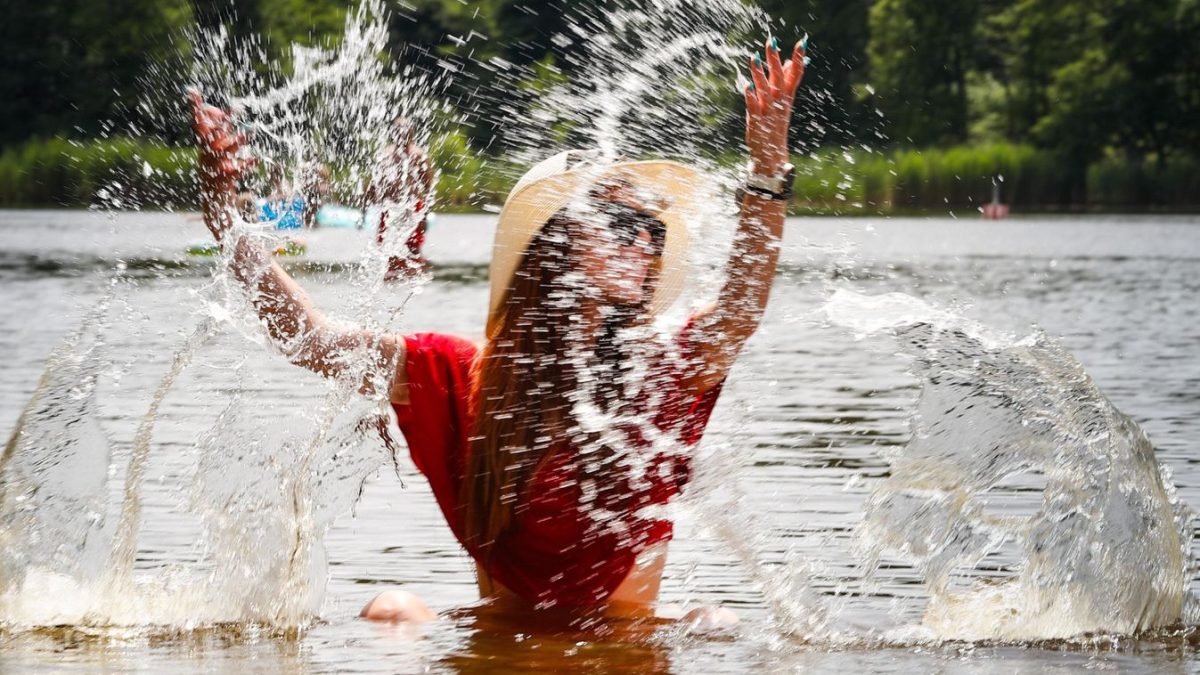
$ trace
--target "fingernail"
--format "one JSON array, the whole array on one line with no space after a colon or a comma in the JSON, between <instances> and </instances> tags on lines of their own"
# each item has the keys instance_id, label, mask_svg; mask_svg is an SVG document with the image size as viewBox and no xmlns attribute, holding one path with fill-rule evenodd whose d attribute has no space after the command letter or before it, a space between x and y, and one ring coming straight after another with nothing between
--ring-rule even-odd
<instances>
[{"instance_id":1,"label":"fingernail","mask_svg":"<svg viewBox=\"0 0 1200 675\"><path fill-rule=\"evenodd\" d=\"M754 59L756 64L761 66L763 64L763 60L760 54L756 52L754 55Z\"/></svg>"},{"instance_id":2,"label":"fingernail","mask_svg":"<svg viewBox=\"0 0 1200 675\"><path fill-rule=\"evenodd\" d=\"M803 65L805 66L809 65L810 61L810 57L805 56L803 59Z\"/></svg>"},{"instance_id":3,"label":"fingernail","mask_svg":"<svg viewBox=\"0 0 1200 675\"><path fill-rule=\"evenodd\" d=\"M779 51L779 42L777 37L772 37L771 44L771 48L776 51Z\"/></svg>"},{"instance_id":4,"label":"fingernail","mask_svg":"<svg viewBox=\"0 0 1200 675\"><path fill-rule=\"evenodd\" d=\"M809 39L807 34L805 34L801 41L800 45L802 49L806 50L808 46L808 39Z\"/></svg>"},{"instance_id":5,"label":"fingernail","mask_svg":"<svg viewBox=\"0 0 1200 675\"><path fill-rule=\"evenodd\" d=\"M749 91L754 91L755 89L755 84L752 82L750 82L748 86Z\"/></svg>"}]
</instances>

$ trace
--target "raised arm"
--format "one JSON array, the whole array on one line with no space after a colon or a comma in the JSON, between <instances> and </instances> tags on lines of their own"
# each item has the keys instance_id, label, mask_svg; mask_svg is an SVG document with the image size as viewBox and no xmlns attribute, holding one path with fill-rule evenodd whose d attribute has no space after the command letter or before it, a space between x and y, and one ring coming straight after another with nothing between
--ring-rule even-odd
<instances>
[{"instance_id":1,"label":"raised arm","mask_svg":"<svg viewBox=\"0 0 1200 675\"><path fill-rule=\"evenodd\" d=\"M757 328L765 311L776 269L788 201L747 190L741 201L739 223L727 269L727 278L715 304L694 317L689 342L697 346L700 363L692 385L699 391L706 391L724 378L745 343ZM782 62L777 38L769 38L765 50L765 64L756 57L749 65L753 82L744 91L746 109L746 141L750 155L751 173L762 176L778 176L788 161L788 129L795 93L804 75L806 39L797 43L789 59Z\"/></svg>"},{"instance_id":2,"label":"raised arm","mask_svg":"<svg viewBox=\"0 0 1200 675\"><path fill-rule=\"evenodd\" d=\"M366 352L376 360L374 372L396 373L384 384L367 375L361 389L368 394L387 386L390 400L399 403L407 403L407 381L404 370L403 340L395 336L376 336L364 330L338 330L315 306L306 292L270 256L261 245L246 237L235 236L234 225L237 181L254 160L238 156L246 137L235 132L225 111L204 103L200 92L189 91L198 143L202 209L206 225L221 246L234 246L231 268L235 278L246 287L258 314L274 341L293 363L327 377L338 377L344 374L352 355Z\"/></svg>"}]
</instances>

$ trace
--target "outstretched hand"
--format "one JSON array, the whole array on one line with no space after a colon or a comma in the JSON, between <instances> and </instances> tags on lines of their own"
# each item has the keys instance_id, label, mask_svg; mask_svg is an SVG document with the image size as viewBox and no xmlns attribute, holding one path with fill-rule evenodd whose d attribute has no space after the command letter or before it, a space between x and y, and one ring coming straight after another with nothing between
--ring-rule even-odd
<instances>
[{"instance_id":1,"label":"outstretched hand","mask_svg":"<svg viewBox=\"0 0 1200 675\"><path fill-rule=\"evenodd\" d=\"M215 106L204 103L202 94L197 89L189 89L188 95L192 108L194 129L198 142L201 186L208 192L220 192L232 190L243 172L254 164L254 158L239 157L239 152L247 139L244 133L236 132L228 114Z\"/></svg>"},{"instance_id":2,"label":"outstretched hand","mask_svg":"<svg viewBox=\"0 0 1200 675\"><path fill-rule=\"evenodd\" d=\"M785 62L781 59L778 38L768 38L765 45L766 62L756 55L749 60L752 83L748 84L744 92L747 111L746 140L753 163L759 173L772 173L788 160L788 130L795 94L805 72L807 37L796 44L789 59Z\"/></svg>"}]
</instances>

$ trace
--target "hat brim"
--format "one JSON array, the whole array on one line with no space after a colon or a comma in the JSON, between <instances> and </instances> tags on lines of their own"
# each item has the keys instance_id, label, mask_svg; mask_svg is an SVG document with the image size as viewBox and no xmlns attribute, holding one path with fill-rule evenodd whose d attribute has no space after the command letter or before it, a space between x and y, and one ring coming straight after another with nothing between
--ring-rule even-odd
<instances>
[{"instance_id":1,"label":"hat brim","mask_svg":"<svg viewBox=\"0 0 1200 675\"><path fill-rule=\"evenodd\" d=\"M705 173L677 162L658 160L619 163L606 166L589 166L559 173L518 185L504 205L497 225L490 272L490 295L487 335L489 339L495 337L503 323L502 303L518 266L531 240L550 218L564 207L586 199L589 189L599 181L621 179L638 192L656 196L667 205L655 215L666 225L666 235L660 262L658 283L649 306L650 313L657 314L669 308L681 293L687 280L688 222L694 221L712 197L712 185Z\"/></svg>"}]
</instances>

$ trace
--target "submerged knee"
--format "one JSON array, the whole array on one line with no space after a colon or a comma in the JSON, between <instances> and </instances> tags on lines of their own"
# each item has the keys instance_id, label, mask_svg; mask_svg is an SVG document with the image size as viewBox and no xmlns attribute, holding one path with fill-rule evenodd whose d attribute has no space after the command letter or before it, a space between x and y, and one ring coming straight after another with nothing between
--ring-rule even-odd
<instances>
[{"instance_id":1,"label":"submerged knee","mask_svg":"<svg viewBox=\"0 0 1200 675\"><path fill-rule=\"evenodd\" d=\"M725 630L738 624L739 620L736 614L730 609L719 606L706 606L695 608L687 612L680 621L687 626L688 632L697 632L701 633Z\"/></svg>"},{"instance_id":2,"label":"submerged knee","mask_svg":"<svg viewBox=\"0 0 1200 675\"><path fill-rule=\"evenodd\" d=\"M381 593L365 605L361 612L360 617L374 621L398 623L411 622L416 623L430 621L436 618L436 614L415 594L402 590L389 590Z\"/></svg>"}]
</instances>

